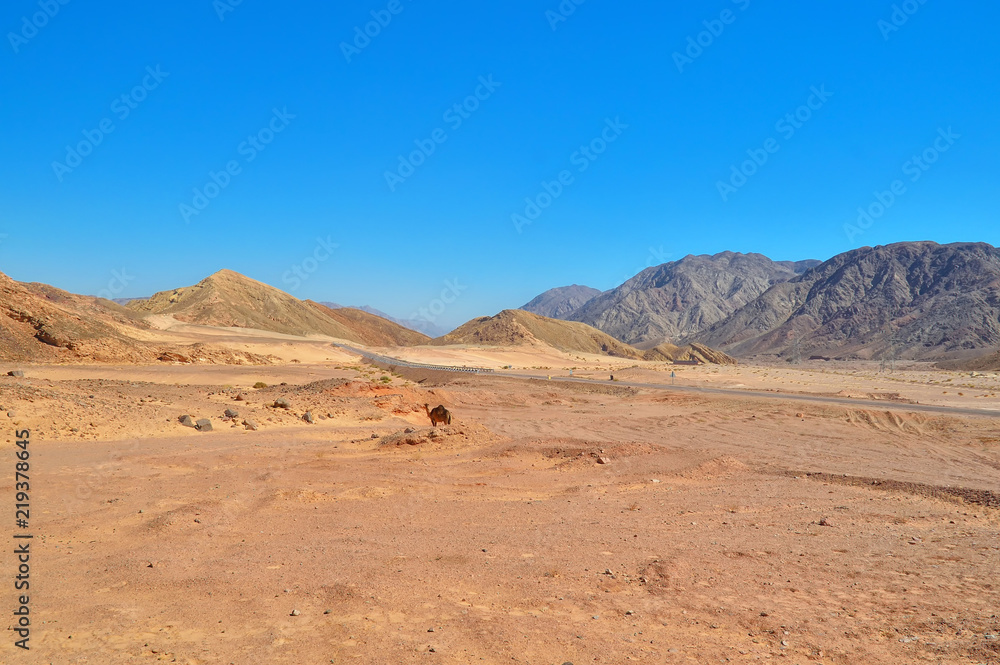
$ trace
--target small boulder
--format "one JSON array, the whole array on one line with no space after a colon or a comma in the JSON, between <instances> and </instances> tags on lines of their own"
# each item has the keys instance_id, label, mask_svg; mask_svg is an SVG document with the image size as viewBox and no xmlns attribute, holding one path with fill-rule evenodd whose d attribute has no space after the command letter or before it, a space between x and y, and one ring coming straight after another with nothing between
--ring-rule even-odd
<instances>
[{"instance_id":1,"label":"small boulder","mask_svg":"<svg viewBox=\"0 0 1000 665\"><path fill-rule=\"evenodd\" d=\"M404 429L404 433L408 434L413 433L416 431L415 428L411 427L408 427Z\"/></svg>"},{"instance_id":2,"label":"small boulder","mask_svg":"<svg viewBox=\"0 0 1000 665\"><path fill-rule=\"evenodd\" d=\"M11 410L7 412L7 416L10 418L15 418L17 414L16 415L16 411L12 410Z\"/></svg>"},{"instance_id":3,"label":"small boulder","mask_svg":"<svg viewBox=\"0 0 1000 665\"><path fill-rule=\"evenodd\" d=\"M302 417L302 420L307 423L312 424L316 421L315 420L312 414L312 413L307 411Z\"/></svg>"},{"instance_id":4,"label":"small boulder","mask_svg":"<svg viewBox=\"0 0 1000 665\"><path fill-rule=\"evenodd\" d=\"M196 423L196 428L198 431L205 432L212 431L212 425L210 419L199 419Z\"/></svg>"},{"instance_id":5,"label":"small boulder","mask_svg":"<svg viewBox=\"0 0 1000 665\"><path fill-rule=\"evenodd\" d=\"M21 370L12 370L7 373L8 376L12 377L23 378L25 373Z\"/></svg>"},{"instance_id":6,"label":"small boulder","mask_svg":"<svg viewBox=\"0 0 1000 665\"><path fill-rule=\"evenodd\" d=\"M598 457L597 459L597 463L603 465L607 464L611 461L608 458L604 457Z\"/></svg>"},{"instance_id":7,"label":"small boulder","mask_svg":"<svg viewBox=\"0 0 1000 665\"><path fill-rule=\"evenodd\" d=\"M273 408L291 409L291 404L287 399L283 398L277 398L273 404Z\"/></svg>"},{"instance_id":8,"label":"small boulder","mask_svg":"<svg viewBox=\"0 0 1000 665\"><path fill-rule=\"evenodd\" d=\"M290 614L292 616L300 616L301 614L301 612L299 610L295 609L293 609Z\"/></svg>"},{"instance_id":9,"label":"small boulder","mask_svg":"<svg viewBox=\"0 0 1000 665\"><path fill-rule=\"evenodd\" d=\"M370 438L374 440L374 439L378 439L380 438L378 434L374 433L373 433Z\"/></svg>"},{"instance_id":10,"label":"small boulder","mask_svg":"<svg viewBox=\"0 0 1000 665\"><path fill-rule=\"evenodd\" d=\"M183 415L178 419L180 424L187 427L191 427L193 428L197 426L193 418L189 415Z\"/></svg>"},{"instance_id":11,"label":"small boulder","mask_svg":"<svg viewBox=\"0 0 1000 665\"><path fill-rule=\"evenodd\" d=\"M241 393L239 394L237 394L235 398L234 397L235 401L245 401L245 398L243 394Z\"/></svg>"},{"instance_id":12,"label":"small boulder","mask_svg":"<svg viewBox=\"0 0 1000 665\"><path fill-rule=\"evenodd\" d=\"M253 420L249 419L244 419L242 422L246 430L257 431L259 427L257 423Z\"/></svg>"},{"instance_id":13,"label":"small boulder","mask_svg":"<svg viewBox=\"0 0 1000 665\"><path fill-rule=\"evenodd\" d=\"M239 413L236 409L227 408L224 412L224 419L234 419L239 417Z\"/></svg>"}]
</instances>

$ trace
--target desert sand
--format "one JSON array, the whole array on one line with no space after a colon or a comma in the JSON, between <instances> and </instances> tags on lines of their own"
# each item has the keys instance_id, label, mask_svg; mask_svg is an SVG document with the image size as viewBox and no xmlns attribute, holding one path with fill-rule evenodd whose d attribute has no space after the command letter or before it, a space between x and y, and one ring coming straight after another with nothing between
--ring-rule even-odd
<instances>
[{"instance_id":1,"label":"desert sand","mask_svg":"<svg viewBox=\"0 0 1000 665\"><path fill-rule=\"evenodd\" d=\"M0 405L6 421L3 458L13 465L14 430L32 430L32 633L30 654L15 649L11 635L0 644L0 661L31 663L522 663L526 664L767 662L808 663L1000 663L1000 435L997 418L911 413L908 402L998 410L998 375L946 372L916 365L889 374L864 364L808 363L801 366L679 367L530 348L418 347L379 350L411 361L497 368L493 375L390 374L320 340L216 330L215 343L275 357L273 364L21 365L25 378L0 377ZM680 384L768 391L779 397L698 395L634 385L668 383L671 370ZM780 392L857 396L868 407L782 401ZM443 404L455 415L451 426L432 428L422 406ZM202 433L177 422L180 415L211 419L214 431ZM572 370L593 384L549 381ZM0 496L13 497L12 475L4 473ZM599 383L614 373L623 385Z\"/></svg>"}]
</instances>

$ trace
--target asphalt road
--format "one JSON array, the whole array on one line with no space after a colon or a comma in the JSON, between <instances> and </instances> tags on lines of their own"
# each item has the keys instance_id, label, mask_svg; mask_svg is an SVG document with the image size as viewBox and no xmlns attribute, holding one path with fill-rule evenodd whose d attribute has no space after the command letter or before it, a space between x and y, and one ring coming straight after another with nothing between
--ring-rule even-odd
<instances>
[{"instance_id":1,"label":"asphalt road","mask_svg":"<svg viewBox=\"0 0 1000 665\"><path fill-rule=\"evenodd\" d=\"M488 376L526 380L566 382L593 385L603 385L744 398L750 397L771 400L804 402L898 411L996 418L1000 418L1000 410L954 407L835 397L822 395L704 387L682 385L602 380L571 377L553 377L549 379L535 375L510 373L492 373ZM347 351L384 364L470 374L468 367L458 371L454 367L412 363L345 345L336 345Z\"/></svg>"}]
</instances>

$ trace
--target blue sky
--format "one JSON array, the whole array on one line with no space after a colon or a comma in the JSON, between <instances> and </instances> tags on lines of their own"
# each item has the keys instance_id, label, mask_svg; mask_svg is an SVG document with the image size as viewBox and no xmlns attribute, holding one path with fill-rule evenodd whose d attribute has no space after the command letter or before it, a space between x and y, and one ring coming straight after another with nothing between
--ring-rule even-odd
<instances>
[{"instance_id":1,"label":"blue sky","mask_svg":"<svg viewBox=\"0 0 1000 665\"><path fill-rule=\"evenodd\" d=\"M857 246L912 240L998 242L1000 51L995 45L998 5L964 1L769 3L753 0L676 3L535 0L510 3L391 1L272 3L228 0L100 6L73 0L10 0L0 14L3 97L0 101L0 270L19 280L47 282L74 292L138 296L195 282L222 267L236 270L305 298L372 305L400 317L427 307L451 287L436 323L448 325L522 304L545 289L574 282L609 289L645 267L691 254L755 250L777 259L825 258ZM858 224L858 207L873 214Z\"/></svg>"}]
</instances>

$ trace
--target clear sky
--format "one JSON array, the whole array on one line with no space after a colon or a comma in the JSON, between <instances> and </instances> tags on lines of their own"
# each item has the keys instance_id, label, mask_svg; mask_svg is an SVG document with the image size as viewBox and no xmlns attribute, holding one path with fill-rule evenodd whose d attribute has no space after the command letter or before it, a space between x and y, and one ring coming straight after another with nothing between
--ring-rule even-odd
<instances>
[{"instance_id":1,"label":"clear sky","mask_svg":"<svg viewBox=\"0 0 1000 665\"><path fill-rule=\"evenodd\" d=\"M436 321L449 325L523 303L550 287L576 283L611 289L643 268L692 253L759 252L777 259L827 258L853 247L919 239L999 243L1000 57L996 37L1000 8L996 3L933 0L817 2L722 0L696 3L529 0L489 3L369 0L346 3L197 0L175 3L86 3L81 0L8 0L0 14L3 95L0 99L0 270L22 281L43 281L74 292L137 296L193 283L221 268L230 268L305 298L371 305L403 317L447 294Z\"/></svg>"}]
</instances>

